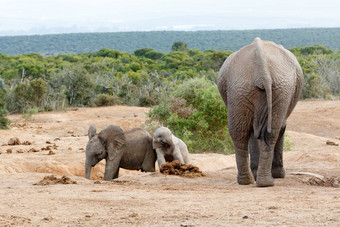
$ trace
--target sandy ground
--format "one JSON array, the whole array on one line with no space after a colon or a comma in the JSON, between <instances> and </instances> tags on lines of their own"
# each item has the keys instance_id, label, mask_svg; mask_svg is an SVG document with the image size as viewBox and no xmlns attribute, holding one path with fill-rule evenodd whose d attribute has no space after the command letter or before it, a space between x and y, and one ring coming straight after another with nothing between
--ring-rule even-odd
<instances>
[{"instance_id":1,"label":"sandy ground","mask_svg":"<svg viewBox=\"0 0 340 227\"><path fill-rule=\"evenodd\" d=\"M284 152L284 159L287 175L285 179L277 179L274 187L258 188L253 185L241 186L236 183L235 157L216 154L191 154L192 163L200 168L207 176L198 178L187 178L176 176L167 176L160 173L143 173L136 171L121 171L119 178L111 182L101 181L104 169L104 162L97 165L92 175L92 180L83 179L84 171L85 148L87 141L87 128L94 122L99 130L109 124L117 124L125 130L141 125L146 119L147 108L117 106L113 107L71 109L65 112L54 112L36 114L31 122L26 122L18 115L9 116L13 123L11 130L0 130L0 189L0 226L340 226L340 187L326 187L308 184L312 176L306 175L293 175L294 172L308 172L322 175L328 179L340 176L340 146L326 145L327 139L340 144L340 101L300 101L288 121L288 136L292 144L292 150ZM52 173L57 177L68 176L78 184L59 184L43 186L33 185ZM18 137L21 142L30 141L32 145L6 145L11 137ZM39 152L27 152L33 147ZM48 148L54 153L50 156ZM9 148L13 153L6 153Z\"/></svg>"}]
</instances>

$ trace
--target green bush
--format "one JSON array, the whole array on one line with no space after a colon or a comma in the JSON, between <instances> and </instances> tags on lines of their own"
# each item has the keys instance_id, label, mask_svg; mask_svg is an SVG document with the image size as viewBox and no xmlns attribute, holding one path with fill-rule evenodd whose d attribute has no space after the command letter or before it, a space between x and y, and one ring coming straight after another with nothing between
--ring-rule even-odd
<instances>
[{"instance_id":1,"label":"green bush","mask_svg":"<svg viewBox=\"0 0 340 227\"><path fill-rule=\"evenodd\" d=\"M172 90L170 95L164 98L159 105L152 108L148 114L150 119L147 124L154 126L156 122L169 128L175 135L183 140L187 144L189 151L193 153L214 152L228 154L233 152L233 148L232 141L227 128L227 110L220 96L216 85L209 81L203 78L194 78L186 81L182 84Z\"/></svg>"},{"instance_id":2,"label":"green bush","mask_svg":"<svg viewBox=\"0 0 340 227\"><path fill-rule=\"evenodd\" d=\"M4 99L5 95L5 87L3 81L4 80L0 80L0 129L7 129L9 127L10 123L10 122L6 117L8 113L7 109L6 108L6 104Z\"/></svg>"},{"instance_id":3,"label":"green bush","mask_svg":"<svg viewBox=\"0 0 340 227\"><path fill-rule=\"evenodd\" d=\"M118 97L116 96L111 95L107 94L99 94L96 98L94 102L95 102L96 106L111 106L113 105L122 104L122 103Z\"/></svg>"},{"instance_id":4,"label":"green bush","mask_svg":"<svg viewBox=\"0 0 340 227\"><path fill-rule=\"evenodd\" d=\"M307 98L325 98L331 95L330 90L327 84L323 78L313 72L314 73L306 74L304 75L304 79L302 91L302 98L306 99Z\"/></svg>"}]
</instances>

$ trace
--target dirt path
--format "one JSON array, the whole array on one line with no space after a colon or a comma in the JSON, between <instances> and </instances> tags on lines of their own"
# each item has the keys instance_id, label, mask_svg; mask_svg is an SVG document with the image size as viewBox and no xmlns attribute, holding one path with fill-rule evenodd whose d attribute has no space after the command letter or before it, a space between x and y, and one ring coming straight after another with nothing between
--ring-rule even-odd
<instances>
[{"instance_id":1,"label":"dirt path","mask_svg":"<svg viewBox=\"0 0 340 227\"><path fill-rule=\"evenodd\" d=\"M253 185L241 186L236 183L235 155L226 156L215 154L191 154L192 162L203 170L206 176L198 178L186 178L175 176L166 176L159 173L142 173L135 171L121 171L121 177L111 182L97 181L103 177L103 162L96 166L91 181L84 179L84 151L87 141L87 128L94 122L99 130L109 124L115 124L127 129L141 125L146 119L147 108L129 107L80 108L68 111L37 114L31 122L24 122L20 116L10 116L14 126L9 130L1 130L0 144L5 145L9 139L16 136L21 142L28 141L32 145L0 146L0 212L0 226L182 226L340 226L340 188L319 186L322 182L312 181L309 175L293 175L292 172L309 172L323 175L330 180L340 176L340 146L326 145L327 139L339 144L340 130L340 101L304 101L299 103L288 122L288 135L293 146L292 150L284 153L287 175L286 179L277 179L275 187L265 188L258 188ZM51 174L59 177L68 176L78 184L60 184L41 186L34 184ZM40 152L27 152L33 148ZM9 148L13 153L6 153Z\"/></svg>"}]
</instances>

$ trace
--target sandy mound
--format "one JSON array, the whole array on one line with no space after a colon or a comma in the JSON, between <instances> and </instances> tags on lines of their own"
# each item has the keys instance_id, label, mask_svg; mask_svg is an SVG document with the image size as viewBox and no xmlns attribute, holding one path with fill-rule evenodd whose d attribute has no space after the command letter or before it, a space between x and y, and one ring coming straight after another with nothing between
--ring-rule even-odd
<instances>
[{"instance_id":1,"label":"sandy mound","mask_svg":"<svg viewBox=\"0 0 340 227\"><path fill-rule=\"evenodd\" d=\"M173 160L175 161L164 163L161 167L160 172L167 175L176 175L193 178L196 177L201 177L205 175L199 170L199 168L191 164L181 164L180 161L176 160Z\"/></svg>"},{"instance_id":2,"label":"sandy mound","mask_svg":"<svg viewBox=\"0 0 340 227\"><path fill-rule=\"evenodd\" d=\"M57 176L51 175L49 176L45 176L42 180L37 183L33 184L34 185L38 185L43 186L47 185L64 184L77 184L77 182L70 179L69 177L63 176L60 178L55 177Z\"/></svg>"}]
</instances>

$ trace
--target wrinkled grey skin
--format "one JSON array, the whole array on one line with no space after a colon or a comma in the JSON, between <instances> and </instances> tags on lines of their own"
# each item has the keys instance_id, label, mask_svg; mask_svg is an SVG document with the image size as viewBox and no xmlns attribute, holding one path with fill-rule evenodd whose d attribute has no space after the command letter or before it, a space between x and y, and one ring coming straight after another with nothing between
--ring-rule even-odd
<instances>
[{"instance_id":1,"label":"wrinkled grey skin","mask_svg":"<svg viewBox=\"0 0 340 227\"><path fill-rule=\"evenodd\" d=\"M228 57L220 69L218 81L218 89L228 109L228 128L235 147L236 160L238 171L238 183L244 185L253 183L255 177L257 186L270 186L274 185L274 178L283 178L285 175L282 158L285 128L287 119L293 110L297 102L301 92L303 75L302 70L297 60L293 54L281 46L274 43L256 38L253 43L242 48ZM251 161L251 165L249 168L249 159L248 144L249 146Z\"/></svg>"},{"instance_id":2,"label":"wrinkled grey skin","mask_svg":"<svg viewBox=\"0 0 340 227\"><path fill-rule=\"evenodd\" d=\"M104 180L111 180L118 177L120 167L125 169L134 170L139 170L149 172L155 172L156 154L152 147L152 136L145 130L141 128L135 128L124 132L120 127L114 125L110 125L106 127L96 135L96 129L95 125L90 125L88 132L89 140L86 149L85 172L85 177L90 180L91 168L103 159L106 159L106 164L104 176Z\"/></svg>"},{"instance_id":3,"label":"wrinkled grey skin","mask_svg":"<svg viewBox=\"0 0 340 227\"><path fill-rule=\"evenodd\" d=\"M187 164L189 164L189 153L186 144L180 139L174 136L168 128L164 127L159 127L161 128L156 129L154 133L153 142L153 148L156 149L157 157L159 168L166 162L170 162L174 160L178 160L182 163Z\"/></svg>"}]
</instances>

